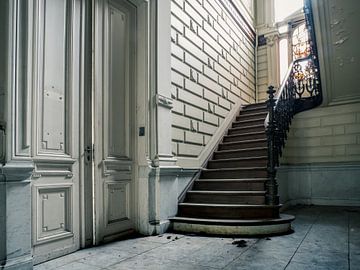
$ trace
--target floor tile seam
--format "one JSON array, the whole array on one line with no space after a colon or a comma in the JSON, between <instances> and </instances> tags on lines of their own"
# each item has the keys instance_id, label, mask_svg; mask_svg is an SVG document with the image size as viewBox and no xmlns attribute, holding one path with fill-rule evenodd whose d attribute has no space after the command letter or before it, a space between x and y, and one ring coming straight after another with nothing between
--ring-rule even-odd
<instances>
[{"instance_id":1,"label":"floor tile seam","mask_svg":"<svg viewBox=\"0 0 360 270\"><path fill-rule=\"evenodd\" d=\"M252 244L245 249L237 256L231 261L222 268L220 269L224 269L226 268L232 263L242 256L245 252L249 250L256 244L262 240L261 238L259 239L258 239Z\"/></svg>"},{"instance_id":2,"label":"floor tile seam","mask_svg":"<svg viewBox=\"0 0 360 270\"><path fill-rule=\"evenodd\" d=\"M84 259L85 258L92 256L90 254L89 256L83 257L78 259L72 260L63 264L59 265L61 266L56 266L48 268L45 269L49 270L53 270L75 262L79 262L80 264L80 260ZM73 254L75 253L72 253L59 257L58 258L47 261L34 266L34 268L37 266L44 265L48 263L50 263L54 260L58 259L63 258L69 255ZM87 265L89 265L88 263ZM92 264L91 266L93 266Z\"/></svg>"},{"instance_id":3,"label":"floor tile seam","mask_svg":"<svg viewBox=\"0 0 360 270\"><path fill-rule=\"evenodd\" d=\"M183 263L193 266L207 267L205 268L210 269L219 270L223 268L214 267L211 267L207 265L203 265L199 263L194 263L186 261L181 261L169 258L166 258L166 260L179 263L179 262ZM158 258L152 255L148 255L148 257L154 258Z\"/></svg>"},{"instance_id":4,"label":"floor tile seam","mask_svg":"<svg viewBox=\"0 0 360 270\"><path fill-rule=\"evenodd\" d=\"M108 268L118 264L126 261L136 257L144 254L149 252L166 245L170 243L174 242L174 241L170 241L165 243L154 242L150 241L148 242L159 244L159 245L150 249L137 254L134 253L134 256L131 256L125 259L120 261L117 263L115 263L107 267ZM184 238L185 236L185 235L178 239L178 240ZM148 241L147 239L146 241ZM176 239L175 242L176 241L177 241Z\"/></svg>"},{"instance_id":5,"label":"floor tile seam","mask_svg":"<svg viewBox=\"0 0 360 270\"><path fill-rule=\"evenodd\" d=\"M106 268L95 265L88 264L83 262L81 262L78 260L74 261L71 261L73 262L69 263L70 264L73 263L77 263L82 264L85 266L90 267L88 266L96 268L101 269L101 270L106 269ZM64 265L60 267L62 267L67 265L69 264L67 264Z\"/></svg>"},{"instance_id":6,"label":"floor tile seam","mask_svg":"<svg viewBox=\"0 0 360 270\"><path fill-rule=\"evenodd\" d=\"M316 223L318 220L320 216L320 214L319 212L313 222L309 227L301 242L300 242L292 256L290 258L287 264L284 269L285 270L286 270L286 269L290 264L292 260L295 255L306 238L310 232L312 228Z\"/></svg>"},{"instance_id":7,"label":"floor tile seam","mask_svg":"<svg viewBox=\"0 0 360 270\"><path fill-rule=\"evenodd\" d=\"M104 269L108 269L110 267L117 265L117 264L122 263L126 261L136 257L142 255L155 249L167 244L168 243L164 244L161 244L158 246L142 252L137 254L134 253L133 255L135 256L131 256L125 259L111 265L110 265L106 268Z\"/></svg>"}]
</instances>

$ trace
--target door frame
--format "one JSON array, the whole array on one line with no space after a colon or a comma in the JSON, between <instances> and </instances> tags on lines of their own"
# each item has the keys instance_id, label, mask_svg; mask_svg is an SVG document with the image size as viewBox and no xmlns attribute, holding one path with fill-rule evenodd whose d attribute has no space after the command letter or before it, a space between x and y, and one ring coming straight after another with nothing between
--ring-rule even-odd
<instances>
[{"instance_id":1,"label":"door frame","mask_svg":"<svg viewBox=\"0 0 360 270\"><path fill-rule=\"evenodd\" d=\"M141 0L126 0L136 7L136 26L137 32L135 35L136 40L135 69L135 92L134 125L136 134L134 140L133 199L133 214L135 230L139 230L139 225L142 219L148 219L140 209L139 199L142 192L139 187L139 175L140 167L149 167L150 137L151 133L150 116L153 110L150 100L152 95L151 85L153 81L150 69L151 58L154 56L154 46L152 46L150 38L150 32L155 33L150 14L154 12L155 1ZM81 116L80 153L81 175L80 179L81 191L81 247L87 247L96 244L95 234L94 213L95 209L94 198L94 166L87 164L86 159L85 150L86 146L91 145L93 140L93 126L94 112L93 97L96 85L94 80L95 76L94 71L94 39L95 17L94 15L96 2L105 0L86 0L83 7L85 15L83 19L83 50L82 54L83 72L82 76L83 80L83 87L81 95ZM138 136L137 132L140 127L145 127L145 136Z\"/></svg>"}]
</instances>

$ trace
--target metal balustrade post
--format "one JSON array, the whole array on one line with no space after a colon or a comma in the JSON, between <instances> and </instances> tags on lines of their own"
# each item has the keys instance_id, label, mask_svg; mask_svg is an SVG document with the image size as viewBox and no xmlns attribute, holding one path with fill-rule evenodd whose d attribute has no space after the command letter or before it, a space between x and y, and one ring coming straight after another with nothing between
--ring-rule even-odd
<instances>
[{"instance_id":1,"label":"metal balustrade post","mask_svg":"<svg viewBox=\"0 0 360 270\"><path fill-rule=\"evenodd\" d=\"M276 124L274 112L275 104L275 100L274 95L275 91L273 86L269 86L267 91L269 98L267 102L267 106L269 114L268 125L266 129L268 150L268 163L267 165L268 179L266 183L266 191L267 189L266 198L266 204L271 205L279 205L278 187L276 179L276 170L275 165L276 167L277 154L275 142L276 140L275 135L276 137Z\"/></svg>"}]
</instances>

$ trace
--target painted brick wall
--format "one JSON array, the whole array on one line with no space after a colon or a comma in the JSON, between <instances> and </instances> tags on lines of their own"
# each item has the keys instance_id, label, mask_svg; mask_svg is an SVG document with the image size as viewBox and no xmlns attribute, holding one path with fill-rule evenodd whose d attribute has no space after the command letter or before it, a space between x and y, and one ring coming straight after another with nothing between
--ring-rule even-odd
<instances>
[{"instance_id":1,"label":"painted brick wall","mask_svg":"<svg viewBox=\"0 0 360 270\"><path fill-rule=\"evenodd\" d=\"M307 111L296 115L290 129L289 137L285 147L283 163L289 163L293 164L300 163L333 162L349 162L360 161L360 103L354 103L352 104L322 107Z\"/></svg>"},{"instance_id":2,"label":"painted brick wall","mask_svg":"<svg viewBox=\"0 0 360 270\"><path fill-rule=\"evenodd\" d=\"M257 82L258 100L259 102L264 101L268 99L268 96L266 92L269 84L268 79L268 68L267 51L267 47L265 44L264 46L260 46L258 47L257 62Z\"/></svg>"},{"instance_id":3,"label":"painted brick wall","mask_svg":"<svg viewBox=\"0 0 360 270\"><path fill-rule=\"evenodd\" d=\"M172 92L172 97L174 101L172 130L173 150L174 156L197 157L217 130L234 105L240 101L244 104L255 102L255 70L254 41L246 35L247 31L242 29L231 16L239 16L231 12L218 0L172 0L171 7L171 16Z\"/></svg>"}]
</instances>

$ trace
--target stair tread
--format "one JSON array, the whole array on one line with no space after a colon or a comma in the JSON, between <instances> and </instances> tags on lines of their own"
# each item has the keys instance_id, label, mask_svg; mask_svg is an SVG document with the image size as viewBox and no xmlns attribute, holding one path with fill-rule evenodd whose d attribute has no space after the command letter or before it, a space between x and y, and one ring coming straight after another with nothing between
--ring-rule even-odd
<instances>
[{"instance_id":1,"label":"stair tread","mask_svg":"<svg viewBox=\"0 0 360 270\"><path fill-rule=\"evenodd\" d=\"M196 181L201 182L217 182L215 181L222 182L264 182L268 180L267 178L233 178L235 179L230 178L218 179L213 179L202 178L195 180L196 183Z\"/></svg>"},{"instance_id":2,"label":"stair tread","mask_svg":"<svg viewBox=\"0 0 360 270\"><path fill-rule=\"evenodd\" d=\"M267 147L255 147L251 148L238 149L222 150L218 150L213 153L224 153L229 152L227 153L235 152L248 151L263 150L267 150Z\"/></svg>"},{"instance_id":3,"label":"stair tread","mask_svg":"<svg viewBox=\"0 0 360 270\"><path fill-rule=\"evenodd\" d=\"M237 161L254 160L263 159L267 159L267 156L259 156L255 157L247 157L233 158L217 159L213 159L208 162L222 162L229 161L229 162L233 161Z\"/></svg>"},{"instance_id":4,"label":"stair tread","mask_svg":"<svg viewBox=\"0 0 360 270\"><path fill-rule=\"evenodd\" d=\"M241 207L246 208L278 208L282 206L280 205L267 205L263 204L259 205L251 204L219 204L201 203L197 203L183 202L178 204L181 206L195 206L214 207L218 207L237 208Z\"/></svg>"},{"instance_id":5,"label":"stair tread","mask_svg":"<svg viewBox=\"0 0 360 270\"><path fill-rule=\"evenodd\" d=\"M228 129L230 130L238 130L250 128L254 128L263 127L265 128L264 124L260 124L256 125L252 125L240 127L232 127Z\"/></svg>"},{"instance_id":6,"label":"stair tread","mask_svg":"<svg viewBox=\"0 0 360 270\"><path fill-rule=\"evenodd\" d=\"M263 131L254 131L256 132L251 132L239 134L230 134L223 136L226 137L230 137L228 138L233 137L247 136L251 135L264 134L266 133Z\"/></svg>"},{"instance_id":7,"label":"stair tread","mask_svg":"<svg viewBox=\"0 0 360 270\"><path fill-rule=\"evenodd\" d=\"M234 121L233 124L247 123L252 122L261 121L265 121L265 118L255 118L257 119L252 119L242 120Z\"/></svg>"},{"instance_id":8,"label":"stair tread","mask_svg":"<svg viewBox=\"0 0 360 270\"><path fill-rule=\"evenodd\" d=\"M211 219L201 218L183 217L177 216L169 219L172 221L180 221L184 222L186 221L190 223L199 223L212 224L210 223L217 224L226 224L230 225L243 224L249 224L247 225L263 223L266 224L272 223L273 224L286 222L291 221L292 221L296 218L293 216L284 214L280 214L280 218L272 218L250 219Z\"/></svg>"},{"instance_id":9,"label":"stair tread","mask_svg":"<svg viewBox=\"0 0 360 270\"><path fill-rule=\"evenodd\" d=\"M265 106L261 106L257 107L246 107L242 109L240 113L246 111L258 111L263 110L267 112L267 107Z\"/></svg>"},{"instance_id":10,"label":"stair tread","mask_svg":"<svg viewBox=\"0 0 360 270\"><path fill-rule=\"evenodd\" d=\"M262 195L266 193L266 191L232 191L214 190L191 190L187 192L189 193L206 194L236 194L240 195L251 194Z\"/></svg>"},{"instance_id":11,"label":"stair tread","mask_svg":"<svg viewBox=\"0 0 360 270\"><path fill-rule=\"evenodd\" d=\"M264 142L268 140L265 138L261 139L257 139L243 140L232 142L222 142L221 145L228 145L240 143L244 143L259 142Z\"/></svg>"},{"instance_id":12,"label":"stair tread","mask_svg":"<svg viewBox=\"0 0 360 270\"><path fill-rule=\"evenodd\" d=\"M201 169L204 171L215 171L230 170L230 171L233 170L261 170L267 169L267 167L243 167L239 168L221 168L209 169L205 168L207 169Z\"/></svg>"},{"instance_id":13,"label":"stair tread","mask_svg":"<svg viewBox=\"0 0 360 270\"><path fill-rule=\"evenodd\" d=\"M266 112L258 112L250 114L245 114L247 115L240 114L245 110L240 111L240 112L238 116L239 117L244 116L248 117L249 116L254 116L259 115L268 114L267 110Z\"/></svg>"}]
</instances>

